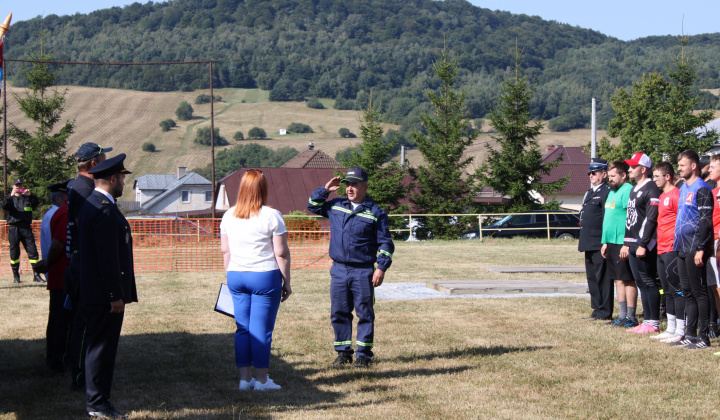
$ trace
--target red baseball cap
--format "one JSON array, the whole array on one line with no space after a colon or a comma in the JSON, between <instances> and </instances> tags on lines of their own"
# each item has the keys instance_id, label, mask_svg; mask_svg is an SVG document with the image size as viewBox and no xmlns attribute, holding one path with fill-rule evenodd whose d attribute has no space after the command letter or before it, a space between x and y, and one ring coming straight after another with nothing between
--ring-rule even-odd
<instances>
[{"instance_id":1,"label":"red baseball cap","mask_svg":"<svg viewBox=\"0 0 720 420\"><path fill-rule=\"evenodd\" d=\"M643 153L639 152L634 154L632 158L628 160L623 161L630 166L636 166L641 165L652 169L652 162L650 157Z\"/></svg>"}]
</instances>

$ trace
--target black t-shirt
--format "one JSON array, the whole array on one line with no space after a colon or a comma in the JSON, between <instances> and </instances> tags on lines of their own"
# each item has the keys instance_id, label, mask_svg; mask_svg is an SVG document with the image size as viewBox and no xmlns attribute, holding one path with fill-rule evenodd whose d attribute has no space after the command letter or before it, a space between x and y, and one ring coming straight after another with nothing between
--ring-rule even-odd
<instances>
[{"instance_id":1,"label":"black t-shirt","mask_svg":"<svg viewBox=\"0 0 720 420\"><path fill-rule=\"evenodd\" d=\"M643 247L651 250L655 248L656 242L656 234L660 192L658 188L652 180L647 179L644 184L634 187L630 192L628 204L625 235L624 244L631 247Z\"/></svg>"}]
</instances>

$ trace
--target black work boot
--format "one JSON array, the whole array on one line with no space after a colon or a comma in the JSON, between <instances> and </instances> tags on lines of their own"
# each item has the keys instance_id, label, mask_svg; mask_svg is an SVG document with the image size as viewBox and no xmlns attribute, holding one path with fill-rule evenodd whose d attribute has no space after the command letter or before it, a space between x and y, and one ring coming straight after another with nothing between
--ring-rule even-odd
<instances>
[{"instance_id":1,"label":"black work boot","mask_svg":"<svg viewBox=\"0 0 720 420\"><path fill-rule=\"evenodd\" d=\"M352 353L349 354L345 353L339 352L337 358L333 361L332 366L332 367L337 368L343 367L345 365L351 364L353 360L352 357Z\"/></svg>"},{"instance_id":2,"label":"black work boot","mask_svg":"<svg viewBox=\"0 0 720 420\"><path fill-rule=\"evenodd\" d=\"M16 283L20 283L19 269L19 265L11 264L14 280L13 282Z\"/></svg>"},{"instance_id":3,"label":"black work boot","mask_svg":"<svg viewBox=\"0 0 720 420\"><path fill-rule=\"evenodd\" d=\"M33 269L33 281L36 282L42 283L47 282L46 279L37 272L35 270L35 264L31 264Z\"/></svg>"}]
</instances>

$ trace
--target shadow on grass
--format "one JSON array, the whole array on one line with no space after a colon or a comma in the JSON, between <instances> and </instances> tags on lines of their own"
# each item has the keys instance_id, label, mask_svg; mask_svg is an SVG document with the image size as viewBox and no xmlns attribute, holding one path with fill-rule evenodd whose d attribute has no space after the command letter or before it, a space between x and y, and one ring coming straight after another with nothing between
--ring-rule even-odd
<instances>
[{"instance_id":1,"label":"shadow on grass","mask_svg":"<svg viewBox=\"0 0 720 420\"><path fill-rule=\"evenodd\" d=\"M22 282L18 284L16 283L11 283L7 285L0 286L0 290L18 288L39 288L46 289L47 285L46 283L32 282Z\"/></svg>"},{"instance_id":2,"label":"shadow on grass","mask_svg":"<svg viewBox=\"0 0 720 420\"><path fill-rule=\"evenodd\" d=\"M236 414L243 418L270 418L279 412L301 409L319 411L352 406L344 397L355 388L346 386L342 391L328 390L329 387L360 381L452 374L474 369L472 365L437 368L402 366L397 364L441 358L470 358L544 349L548 347L480 347L378 360L377 369L359 370L353 368L334 370L325 364L289 363L276 351L271 360L271 377L284 387L282 391L265 393L237 390L238 377L234 362L233 334L195 334L175 332L170 333L131 335L121 337L113 385L112 401L121 409L131 409L137 413L132 417L153 416L179 418L232 418ZM69 391L69 374L62 375L49 370L44 363L45 340L7 340L0 340L0 417L13 412L16 419L59 418L83 418L85 394ZM362 391L379 391L384 386L380 383L354 385ZM397 369L385 370L388 364L398 365Z\"/></svg>"}]
</instances>

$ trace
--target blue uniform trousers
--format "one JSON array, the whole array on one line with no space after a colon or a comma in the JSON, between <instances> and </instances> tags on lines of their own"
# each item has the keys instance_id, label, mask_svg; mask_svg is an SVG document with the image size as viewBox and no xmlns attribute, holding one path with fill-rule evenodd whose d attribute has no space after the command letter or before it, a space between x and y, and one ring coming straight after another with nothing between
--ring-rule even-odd
<instances>
[{"instance_id":1,"label":"blue uniform trousers","mask_svg":"<svg viewBox=\"0 0 720 420\"><path fill-rule=\"evenodd\" d=\"M372 284L374 269L373 265L350 265L334 262L330 270L331 278L330 292L331 296L331 321L335 335L334 347L337 352L352 354L352 332L353 308L358 319L357 334L357 357L370 359L373 355L372 348L374 344L374 322L375 316L373 307L374 301L374 288Z\"/></svg>"}]
</instances>

